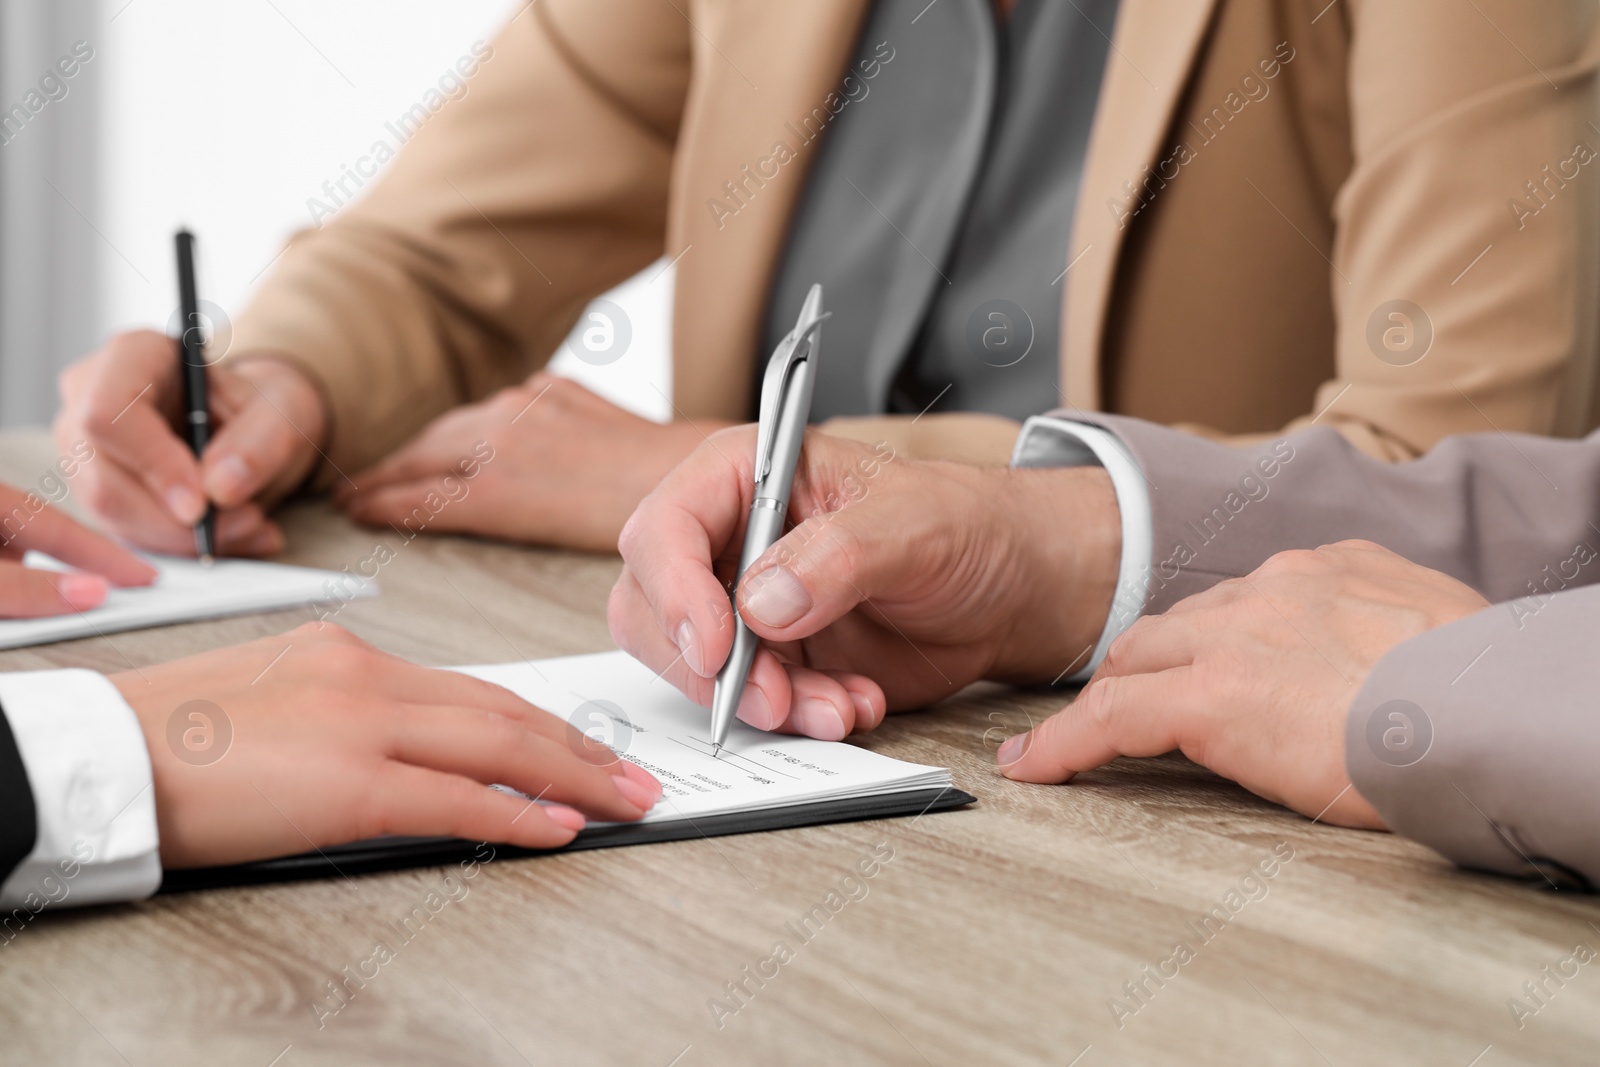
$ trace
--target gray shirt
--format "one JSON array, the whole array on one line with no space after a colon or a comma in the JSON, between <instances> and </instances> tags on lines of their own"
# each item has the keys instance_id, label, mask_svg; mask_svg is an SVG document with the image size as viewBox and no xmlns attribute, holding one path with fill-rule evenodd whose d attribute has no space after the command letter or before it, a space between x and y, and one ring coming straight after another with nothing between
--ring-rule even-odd
<instances>
[{"instance_id":1,"label":"gray shirt","mask_svg":"<svg viewBox=\"0 0 1600 1067\"><path fill-rule=\"evenodd\" d=\"M821 282L831 314L816 387L813 417L943 410L984 411L1020 418L1057 407L1062 277L1069 258L1070 225L1116 9L1116 0L1018 0L1009 19L998 20L988 0L878 0L867 20L839 112L829 123L793 222L768 308L763 350L770 351L790 326L810 284Z\"/></svg>"}]
</instances>

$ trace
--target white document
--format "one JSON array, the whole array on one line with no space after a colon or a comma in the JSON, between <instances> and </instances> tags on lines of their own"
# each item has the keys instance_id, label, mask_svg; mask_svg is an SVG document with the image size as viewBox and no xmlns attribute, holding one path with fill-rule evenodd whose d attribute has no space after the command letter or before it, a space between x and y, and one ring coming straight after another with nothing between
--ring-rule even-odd
<instances>
[{"instance_id":1,"label":"white document","mask_svg":"<svg viewBox=\"0 0 1600 1067\"><path fill-rule=\"evenodd\" d=\"M709 739L710 714L624 652L615 652L456 669L509 689L531 703L568 720L578 730L652 773L664 786L663 800L645 817L645 821L692 819L703 815L769 810L830 800L888 795L951 786L949 770L899 761L850 744L763 732L736 720L721 755L712 757Z\"/></svg>"},{"instance_id":2,"label":"white document","mask_svg":"<svg viewBox=\"0 0 1600 1067\"><path fill-rule=\"evenodd\" d=\"M125 589L113 588L102 606L87 611L40 619L0 620L0 650L199 620L287 608L303 604L374 596L379 591L376 582L346 573L249 560L224 559L207 566L194 560L168 557L143 556L160 574L151 586ZM30 552L23 558L26 566L65 569L60 563L40 553Z\"/></svg>"}]
</instances>

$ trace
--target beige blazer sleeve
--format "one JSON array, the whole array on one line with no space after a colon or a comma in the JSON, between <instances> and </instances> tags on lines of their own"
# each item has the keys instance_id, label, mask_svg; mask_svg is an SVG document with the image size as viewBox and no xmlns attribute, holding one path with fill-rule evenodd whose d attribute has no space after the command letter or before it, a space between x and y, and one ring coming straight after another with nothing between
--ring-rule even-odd
<instances>
[{"instance_id":1,"label":"beige blazer sleeve","mask_svg":"<svg viewBox=\"0 0 1600 1067\"><path fill-rule=\"evenodd\" d=\"M403 147L387 175L325 225L297 233L252 303L236 320L226 358L271 351L300 365L323 389L334 414L329 458L349 475L400 445L433 416L523 378L552 354L589 299L653 262L664 246L669 178L689 69L689 27L671 5L599 0L543 0L527 6L495 37L463 96L444 104Z\"/></svg>"},{"instance_id":2,"label":"beige blazer sleeve","mask_svg":"<svg viewBox=\"0 0 1600 1067\"><path fill-rule=\"evenodd\" d=\"M1319 388L1309 410L1287 426L1302 429L1317 415L1371 454L1398 460L1420 455L1449 435L1500 430L1577 436L1597 426L1596 334L1600 284L1600 127L1600 7L1582 0L1533 7L1514 0L1394 2L1359 0L1350 9L1349 108L1354 165L1333 200L1336 223L1330 279L1336 317L1336 376ZM1394 318L1403 302L1418 308L1432 337L1424 353L1420 322Z\"/></svg>"},{"instance_id":3,"label":"beige blazer sleeve","mask_svg":"<svg viewBox=\"0 0 1600 1067\"><path fill-rule=\"evenodd\" d=\"M1393 649L1372 671L1352 706L1346 724L1346 764L1352 783L1395 831L1427 844L1459 865L1529 878L1559 889L1600 887L1600 734L1600 660L1595 655L1595 634L1600 631L1600 588L1583 588L1552 595L1531 616L1502 604L1417 637Z\"/></svg>"},{"instance_id":4,"label":"beige blazer sleeve","mask_svg":"<svg viewBox=\"0 0 1600 1067\"><path fill-rule=\"evenodd\" d=\"M1072 255L1084 255L1065 279L1063 386L1065 403L1184 427L1207 437L1245 445L1315 424L1333 427L1370 455L1389 460L1412 459L1446 436L1499 429L1574 436L1599 424L1595 320L1600 307L1600 183L1599 8L1580 0L1531 7L1520 0L1358 0L1334 4L1262 1L1220 4L1181 96L1161 135L1140 136L1158 110L1148 101L1177 76L1166 33L1183 15L1167 5L1124 2L1075 222ZM910 431L906 419L839 419L829 431L865 439L911 437L916 455L975 455L1002 463L1010 445L990 426L926 416ZM1272 94L1244 106L1240 78L1275 51L1292 57L1269 84L1257 77L1249 85ZM1210 118L1228 100L1245 109L1219 133Z\"/></svg>"}]
</instances>

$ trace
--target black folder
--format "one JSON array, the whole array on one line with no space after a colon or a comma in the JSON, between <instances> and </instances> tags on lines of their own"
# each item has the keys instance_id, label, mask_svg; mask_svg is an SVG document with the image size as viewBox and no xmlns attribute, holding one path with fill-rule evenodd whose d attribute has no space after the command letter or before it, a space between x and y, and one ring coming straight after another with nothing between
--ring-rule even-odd
<instances>
[{"instance_id":1,"label":"black folder","mask_svg":"<svg viewBox=\"0 0 1600 1067\"><path fill-rule=\"evenodd\" d=\"M804 826L928 814L960 808L976 802L976 798L950 786L872 796L824 801L779 808L655 822L608 824L587 828L561 849L537 850L494 845L494 859L534 857L581 850L657 843L795 828ZM449 864L482 857L482 844L455 838L387 837L352 843L260 862L166 872L160 893L366 874L398 869Z\"/></svg>"}]
</instances>

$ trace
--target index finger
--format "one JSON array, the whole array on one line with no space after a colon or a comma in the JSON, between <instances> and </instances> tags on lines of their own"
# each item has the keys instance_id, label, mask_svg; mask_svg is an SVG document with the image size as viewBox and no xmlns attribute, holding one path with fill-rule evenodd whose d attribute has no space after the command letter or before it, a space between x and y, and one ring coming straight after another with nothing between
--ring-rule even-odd
<instances>
[{"instance_id":1,"label":"index finger","mask_svg":"<svg viewBox=\"0 0 1600 1067\"><path fill-rule=\"evenodd\" d=\"M101 535L87 529L65 514L49 506L28 518L4 545L6 549L42 551L66 564L104 576L115 585L123 587L148 585L157 577L157 571L137 556ZM10 490L0 493L0 507L15 510Z\"/></svg>"},{"instance_id":2,"label":"index finger","mask_svg":"<svg viewBox=\"0 0 1600 1067\"><path fill-rule=\"evenodd\" d=\"M1003 744L995 756L1003 774L1014 780L1041 783L1063 783L1078 773L1103 766L1119 756L1155 756L1179 747L1189 699L1185 693L1192 689L1191 668L1184 667L1153 674L1108 678L1091 682L1070 705L1028 733L1015 736Z\"/></svg>"},{"instance_id":3,"label":"index finger","mask_svg":"<svg viewBox=\"0 0 1600 1067\"><path fill-rule=\"evenodd\" d=\"M1208 613L1193 612L1147 616L1139 619L1112 642L1102 662L1091 680L1120 676L1151 674L1192 664L1198 645L1215 629L1216 622Z\"/></svg>"},{"instance_id":4,"label":"index finger","mask_svg":"<svg viewBox=\"0 0 1600 1067\"><path fill-rule=\"evenodd\" d=\"M754 428L744 427L716 434L669 474L638 507L618 538L620 551L662 633L679 648L691 669L703 678L713 675L730 652L734 630L729 596L713 570L715 560L730 546L744 525L747 502L745 486L750 483L749 468L734 459L753 454Z\"/></svg>"}]
</instances>

